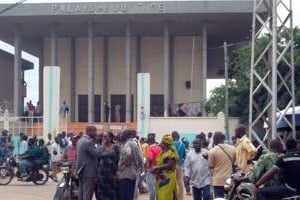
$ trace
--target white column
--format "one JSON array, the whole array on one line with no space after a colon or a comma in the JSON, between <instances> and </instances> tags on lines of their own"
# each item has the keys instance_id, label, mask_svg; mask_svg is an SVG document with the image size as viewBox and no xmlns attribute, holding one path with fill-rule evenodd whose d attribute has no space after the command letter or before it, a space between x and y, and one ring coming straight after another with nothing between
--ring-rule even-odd
<instances>
[{"instance_id":1,"label":"white column","mask_svg":"<svg viewBox=\"0 0 300 200\"><path fill-rule=\"evenodd\" d=\"M131 25L128 23L126 27L126 39L125 65L125 84L126 102L126 122L130 122L131 120Z\"/></svg>"},{"instance_id":2,"label":"white column","mask_svg":"<svg viewBox=\"0 0 300 200\"><path fill-rule=\"evenodd\" d=\"M167 117L168 115L168 111L170 88L170 40L169 25L167 22L164 27L164 117Z\"/></svg>"},{"instance_id":3,"label":"white column","mask_svg":"<svg viewBox=\"0 0 300 200\"><path fill-rule=\"evenodd\" d=\"M57 42L58 44L57 28L57 24L55 23L53 23L52 25L51 23L50 40L50 65L53 66L57 66L58 64L58 46Z\"/></svg>"},{"instance_id":4,"label":"white column","mask_svg":"<svg viewBox=\"0 0 300 200\"><path fill-rule=\"evenodd\" d=\"M206 99L207 75L207 29L206 24L203 24L202 29L202 40L201 44L202 48L202 59L201 82L201 94L200 98L201 104L201 111L203 116L205 116L207 115L205 111L204 106Z\"/></svg>"},{"instance_id":5,"label":"white column","mask_svg":"<svg viewBox=\"0 0 300 200\"><path fill-rule=\"evenodd\" d=\"M88 27L88 121L89 123L93 123L94 121L94 32L93 23L90 21L89 20Z\"/></svg>"},{"instance_id":6,"label":"white column","mask_svg":"<svg viewBox=\"0 0 300 200\"><path fill-rule=\"evenodd\" d=\"M21 62L21 42L20 29L17 24L14 31L14 45L15 49L14 56L14 80L13 102L13 111L15 116L17 116L20 114L21 110L21 94L20 90L21 86Z\"/></svg>"}]
</instances>

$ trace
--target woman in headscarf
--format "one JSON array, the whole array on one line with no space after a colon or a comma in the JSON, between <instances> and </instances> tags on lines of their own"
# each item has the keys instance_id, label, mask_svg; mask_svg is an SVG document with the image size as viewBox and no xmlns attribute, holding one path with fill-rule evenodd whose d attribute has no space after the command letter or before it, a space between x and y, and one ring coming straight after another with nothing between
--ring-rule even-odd
<instances>
[{"instance_id":1,"label":"woman in headscarf","mask_svg":"<svg viewBox=\"0 0 300 200\"><path fill-rule=\"evenodd\" d=\"M155 174L156 180L156 188L157 200L177 200L177 191L176 174L175 169L176 171L176 164L178 160L178 155L176 150L172 143L173 141L171 135L165 135L163 137L160 145L162 149L162 152L160 156L158 156L157 161L157 166L152 169L151 171Z\"/></svg>"}]
</instances>

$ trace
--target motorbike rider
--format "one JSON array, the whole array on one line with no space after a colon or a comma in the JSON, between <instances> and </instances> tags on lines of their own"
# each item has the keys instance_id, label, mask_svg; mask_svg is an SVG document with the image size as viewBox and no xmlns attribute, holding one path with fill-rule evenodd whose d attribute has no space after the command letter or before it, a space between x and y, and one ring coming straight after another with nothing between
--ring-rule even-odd
<instances>
[{"instance_id":1,"label":"motorbike rider","mask_svg":"<svg viewBox=\"0 0 300 200\"><path fill-rule=\"evenodd\" d=\"M39 139L41 140L38 140L38 151L37 160L35 160L35 164L39 166L48 164L49 162L50 156L47 146L46 147L45 143L43 139Z\"/></svg>"},{"instance_id":2,"label":"motorbike rider","mask_svg":"<svg viewBox=\"0 0 300 200\"><path fill-rule=\"evenodd\" d=\"M38 148L35 144L35 142L33 138L30 138L28 141L28 150L18 158L22 159L21 160L19 164L19 166L20 178L25 181L28 177L28 169L34 167L34 161L38 159L39 150Z\"/></svg>"},{"instance_id":3,"label":"motorbike rider","mask_svg":"<svg viewBox=\"0 0 300 200\"><path fill-rule=\"evenodd\" d=\"M283 156L283 146L280 140L279 139L275 139L271 141L269 146L270 152L267 153L261 156L250 171L245 177L239 178L235 177L235 181L238 183L245 181L254 183L259 180L260 177L272 167L281 156ZM273 186L280 185L281 183L281 177L278 173L278 175L274 176L274 178L268 182L265 186Z\"/></svg>"},{"instance_id":4,"label":"motorbike rider","mask_svg":"<svg viewBox=\"0 0 300 200\"><path fill-rule=\"evenodd\" d=\"M62 157L63 162L64 161L68 161L73 163L71 164L75 164L76 158L76 149L77 149L76 147L77 143L80 138L80 136L78 135L73 135L71 139L71 143L72 145L67 148L65 153Z\"/></svg>"},{"instance_id":5,"label":"motorbike rider","mask_svg":"<svg viewBox=\"0 0 300 200\"><path fill-rule=\"evenodd\" d=\"M300 175L299 171L300 165L300 153L297 147L297 143L295 139L291 138L286 141L286 149L287 151L285 155L281 157L277 160L275 165L269 170L256 182L255 186L258 188L266 183L270 180L277 174L281 172L284 178L284 183L278 186L274 186L266 187L258 189L257 196L258 200L269 200L267 199L273 200L285 198L285 197L299 195L300 193Z\"/></svg>"},{"instance_id":6,"label":"motorbike rider","mask_svg":"<svg viewBox=\"0 0 300 200\"><path fill-rule=\"evenodd\" d=\"M6 143L6 138L4 137L0 137L0 166L2 166L5 162L8 156L8 151Z\"/></svg>"}]
</instances>

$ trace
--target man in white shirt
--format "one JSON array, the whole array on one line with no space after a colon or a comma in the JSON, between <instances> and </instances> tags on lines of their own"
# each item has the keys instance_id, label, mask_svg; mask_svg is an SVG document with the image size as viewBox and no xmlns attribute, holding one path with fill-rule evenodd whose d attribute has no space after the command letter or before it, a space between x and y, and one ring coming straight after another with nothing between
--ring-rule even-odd
<instances>
[{"instance_id":1,"label":"man in white shirt","mask_svg":"<svg viewBox=\"0 0 300 200\"><path fill-rule=\"evenodd\" d=\"M19 155L20 155L24 154L27 150L28 148L28 144L27 139L28 137L24 134L20 134L21 139L20 144L19 151Z\"/></svg>"},{"instance_id":2,"label":"man in white shirt","mask_svg":"<svg viewBox=\"0 0 300 200\"><path fill-rule=\"evenodd\" d=\"M206 200L210 200L210 172L208 162L206 158L205 160L204 153L206 152L201 152L201 140L197 138L193 143L193 145L194 149L188 153L184 165L184 174L187 180L189 180L190 184L192 187L192 191L194 200L199 200L201 199Z\"/></svg>"}]
</instances>

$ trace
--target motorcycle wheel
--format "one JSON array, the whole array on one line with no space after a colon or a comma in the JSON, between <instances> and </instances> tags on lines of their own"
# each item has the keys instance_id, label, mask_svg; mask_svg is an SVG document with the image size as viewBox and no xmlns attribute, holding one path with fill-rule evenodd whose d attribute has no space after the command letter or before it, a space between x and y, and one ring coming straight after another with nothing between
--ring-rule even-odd
<instances>
[{"instance_id":1,"label":"motorcycle wheel","mask_svg":"<svg viewBox=\"0 0 300 200\"><path fill-rule=\"evenodd\" d=\"M42 185L46 184L49 178L49 175L48 170L44 169L40 169L35 172L32 173L36 173L31 175L35 177L32 177L32 182L36 185Z\"/></svg>"},{"instance_id":2,"label":"motorcycle wheel","mask_svg":"<svg viewBox=\"0 0 300 200\"><path fill-rule=\"evenodd\" d=\"M9 167L1 167L0 170L0 185L8 185L12 180L14 176L13 169Z\"/></svg>"}]
</instances>

